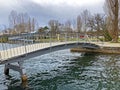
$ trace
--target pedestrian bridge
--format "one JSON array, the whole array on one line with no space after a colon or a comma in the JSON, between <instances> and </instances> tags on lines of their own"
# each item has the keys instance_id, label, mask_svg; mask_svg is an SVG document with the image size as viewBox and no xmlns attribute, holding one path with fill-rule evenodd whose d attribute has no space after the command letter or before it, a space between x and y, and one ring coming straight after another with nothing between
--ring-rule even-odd
<instances>
[{"instance_id":1,"label":"pedestrian bridge","mask_svg":"<svg viewBox=\"0 0 120 90\"><path fill-rule=\"evenodd\" d=\"M67 35L67 33L63 34L40 34L36 33L38 34L31 34L33 35L28 34L22 35L14 35L7 36L7 40L5 35L0 37L1 46L2 50L0 52L0 64L5 64L5 68L4 71L5 75L8 75L9 73L9 69L12 69L19 72L21 75L22 80L24 81L25 75L22 69L24 69L21 66L21 62L30 58L31 58L42 55L52 52L60 50L73 48L76 47L80 47L90 49L96 49L100 48L99 45L97 45L90 41L87 35L80 37L79 33L77 33L71 34L71 33ZM7 48L6 43L9 45L18 44L20 45L16 47L13 46L12 48ZM18 64L17 65L13 65L14 62L18 62Z\"/></svg>"},{"instance_id":2,"label":"pedestrian bridge","mask_svg":"<svg viewBox=\"0 0 120 90\"><path fill-rule=\"evenodd\" d=\"M56 51L60 50L73 48L75 47L79 47L91 49L98 49L99 47L99 46L92 43L79 42L75 41L69 41L67 42L60 42L44 43L38 43L30 45L26 45L13 48L12 48L5 50L0 51L1 56L0 60L0 64L10 63L20 61L31 58L45 54Z\"/></svg>"}]
</instances>

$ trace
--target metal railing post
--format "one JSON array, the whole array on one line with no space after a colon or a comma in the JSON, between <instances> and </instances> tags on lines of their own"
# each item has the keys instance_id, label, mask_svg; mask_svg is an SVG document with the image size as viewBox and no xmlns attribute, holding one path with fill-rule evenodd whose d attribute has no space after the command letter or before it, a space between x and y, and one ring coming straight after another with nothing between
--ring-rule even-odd
<instances>
[{"instance_id":1,"label":"metal railing post","mask_svg":"<svg viewBox=\"0 0 120 90\"><path fill-rule=\"evenodd\" d=\"M67 33L65 33L65 44L67 44Z\"/></svg>"},{"instance_id":2,"label":"metal railing post","mask_svg":"<svg viewBox=\"0 0 120 90\"><path fill-rule=\"evenodd\" d=\"M52 43L52 39L51 41L52 37L52 33L50 31L49 39L50 37L50 42L49 40L50 46L50 50L51 52Z\"/></svg>"},{"instance_id":3,"label":"metal railing post","mask_svg":"<svg viewBox=\"0 0 120 90\"><path fill-rule=\"evenodd\" d=\"M79 33L77 31L76 35L77 33L77 45L79 42Z\"/></svg>"}]
</instances>

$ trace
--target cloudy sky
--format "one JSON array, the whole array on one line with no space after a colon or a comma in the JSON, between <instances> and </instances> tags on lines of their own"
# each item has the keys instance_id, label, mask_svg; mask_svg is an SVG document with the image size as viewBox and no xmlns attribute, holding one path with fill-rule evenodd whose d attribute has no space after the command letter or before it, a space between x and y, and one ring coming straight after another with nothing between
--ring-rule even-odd
<instances>
[{"instance_id":1,"label":"cloudy sky","mask_svg":"<svg viewBox=\"0 0 120 90\"><path fill-rule=\"evenodd\" d=\"M31 17L35 17L37 20L39 24L39 26L46 25L50 19L51 19L59 20L61 22L65 22L67 20L74 20L77 16L78 15L84 10L86 9L90 10L90 11L92 14L97 13L104 13L103 9L104 1L106 0L0 0L0 25L4 25L8 26L9 22L8 21L8 17L9 15L12 10L16 10L19 14L19 12L24 12L28 13Z\"/></svg>"}]
</instances>

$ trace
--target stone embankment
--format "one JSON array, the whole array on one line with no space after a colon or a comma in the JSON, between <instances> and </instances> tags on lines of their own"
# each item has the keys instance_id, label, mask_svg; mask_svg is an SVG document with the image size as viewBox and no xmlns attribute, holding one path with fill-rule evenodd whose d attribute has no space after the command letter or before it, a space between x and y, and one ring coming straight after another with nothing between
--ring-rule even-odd
<instances>
[{"instance_id":1,"label":"stone embankment","mask_svg":"<svg viewBox=\"0 0 120 90\"><path fill-rule=\"evenodd\" d=\"M109 54L120 54L120 43L114 43L106 42L104 43L100 44L102 43L94 43L100 46L100 48L98 49L88 49L79 47L73 48L72 47L71 52L83 52L96 53Z\"/></svg>"}]
</instances>

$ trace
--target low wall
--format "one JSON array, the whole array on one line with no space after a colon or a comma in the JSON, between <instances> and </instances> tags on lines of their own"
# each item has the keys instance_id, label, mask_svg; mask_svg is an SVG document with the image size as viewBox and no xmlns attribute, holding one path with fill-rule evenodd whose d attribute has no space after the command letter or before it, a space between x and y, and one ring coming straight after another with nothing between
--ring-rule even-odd
<instances>
[{"instance_id":1,"label":"low wall","mask_svg":"<svg viewBox=\"0 0 120 90\"><path fill-rule=\"evenodd\" d=\"M120 54L120 47L103 47L99 49L88 49L77 47L78 48L73 48L72 47L71 52L85 52L96 53L109 54Z\"/></svg>"}]
</instances>

